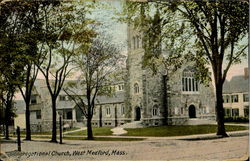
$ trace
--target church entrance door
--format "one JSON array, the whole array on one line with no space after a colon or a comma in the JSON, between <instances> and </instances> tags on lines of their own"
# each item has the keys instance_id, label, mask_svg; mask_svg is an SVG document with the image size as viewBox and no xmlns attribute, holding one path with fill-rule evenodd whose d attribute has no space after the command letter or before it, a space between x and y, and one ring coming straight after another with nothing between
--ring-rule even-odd
<instances>
[{"instance_id":1,"label":"church entrance door","mask_svg":"<svg viewBox=\"0 0 250 161\"><path fill-rule=\"evenodd\" d=\"M141 111L140 107L136 107L135 111L136 113L135 121L140 121L141 117Z\"/></svg>"},{"instance_id":2,"label":"church entrance door","mask_svg":"<svg viewBox=\"0 0 250 161\"><path fill-rule=\"evenodd\" d=\"M190 105L189 108L189 117L192 118L196 118L196 113L195 106L194 105Z\"/></svg>"}]
</instances>

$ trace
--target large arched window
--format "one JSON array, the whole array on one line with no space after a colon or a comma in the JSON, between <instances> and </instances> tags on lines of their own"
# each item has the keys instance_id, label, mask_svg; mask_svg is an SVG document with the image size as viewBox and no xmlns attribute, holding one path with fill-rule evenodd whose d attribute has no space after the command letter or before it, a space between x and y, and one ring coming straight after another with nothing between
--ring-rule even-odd
<instances>
[{"instance_id":1,"label":"large arched window","mask_svg":"<svg viewBox=\"0 0 250 161\"><path fill-rule=\"evenodd\" d=\"M133 40L133 49L136 49L136 37L134 35Z\"/></svg>"},{"instance_id":2,"label":"large arched window","mask_svg":"<svg viewBox=\"0 0 250 161\"><path fill-rule=\"evenodd\" d=\"M137 48L140 48L140 37L138 36L136 36L137 42Z\"/></svg>"},{"instance_id":3,"label":"large arched window","mask_svg":"<svg viewBox=\"0 0 250 161\"><path fill-rule=\"evenodd\" d=\"M135 83L134 86L134 93L139 93L139 87L138 83Z\"/></svg>"},{"instance_id":4,"label":"large arched window","mask_svg":"<svg viewBox=\"0 0 250 161\"><path fill-rule=\"evenodd\" d=\"M106 114L108 117L111 113L110 107L106 107Z\"/></svg>"},{"instance_id":5,"label":"large arched window","mask_svg":"<svg viewBox=\"0 0 250 161\"><path fill-rule=\"evenodd\" d=\"M157 116L159 111L158 110L158 106L156 105L154 105L152 110L152 114L153 116Z\"/></svg>"},{"instance_id":6,"label":"large arched window","mask_svg":"<svg viewBox=\"0 0 250 161\"><path fill-rule=\"evenodd\" d=\"M137 36L133 36L132 41L132 48L134 49L136 49L140 48L141 44L140 46L140 40L141 40L140 36L136 35Z\"/></svg>"},{"instance_id":7,"label":"large arched window","mask_svg":"<svg viewBox=\"0 0 250 161\"><path fill-rule=\"evenodd\" d=\"M183 69L182 80L182 90L185 91L191 92L195 92L199 91L198 82L195 78L195 69L191 67L186 68L184 71Z\"/></svg>"},{"instance_id":8,"label":"large arched window","mask_svg":"<svg viewBox=\"0 0 250 161\"><path fill-rule=\"evenodd\" d=\"M121 104L121 114L124 115L125 113L125 109L124 104Z\"/></svg>"}]
</instances>

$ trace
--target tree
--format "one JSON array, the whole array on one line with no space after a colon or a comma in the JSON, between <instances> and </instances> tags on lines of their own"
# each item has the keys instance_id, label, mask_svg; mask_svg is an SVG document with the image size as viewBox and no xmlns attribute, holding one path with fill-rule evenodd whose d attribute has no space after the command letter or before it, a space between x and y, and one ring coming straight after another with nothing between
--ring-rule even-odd
<instances>
[{"instance_id":1,"label":"tree","mask_svg":"<svg viewBox=\"0 0 250 161\"><path fill-rule=\"evenodd\" d=\"M83 44L79 45L78 50L79 55L76 56L74 60L75 63L80 70L81 74L78 82L73 83L69 84L67 88L64 89L65 93L76 103L77 107L81 110L83 114L87 119L87 140L93 140L93 137L91 121L93 116L93 112L95 108L95 104L97 100L95 96L102 95L108 95L112 94L112 88L110 88L110 84L112 75L119 67L119 63L123 57L120 54L119 50L108 38L100 36L93 39L93 41L89 47L87 47ZM80 94L75 91L79 91L80 88L81 90Z\"/></svg>"},{"instance_id":2,"label":"tree","mask_svg":"<svg viewBox=\"0 0 250 161\"><path fill-rule=\"evenodd\" d=\"M27 60L26 56L26 52L28 48L26 43L24 42L25 40L24 36L25 30L24 31L25 25L24 21L26 16L24 11L22 7L20 7L21 2L17 1L13 1L9 2L0 2L0 8L1 12L0 17L1 22L0 29L0 38L1 36L0 43L0 71L1 69L0 75L1 87L0 85L1 95L1 101L4 106L5 115L4 113L5 119L5 129L6 139L9 139L9 134L8 127L10 124L10 122L13 118L15 116L13 107L14 107L13 99L17 88L21 83L21 76L24 69L25 63Z\"/></svg>"},{"instance_id":3,"label":"tree","mask_svg":"<svg viewBox=\"0 0 250 161\"><path fill-rule=\"evenodd\" d=\"M13 41L20 41L16 42L20 45L19 50L24 50L22 57L19 61L19 63L22 63L24 68L19 78L20 83L18 85L19 90L20 90L26 105L25 115L26 119L26 140L31 140L30 121L30 111L29 109L31 96L31 92L36 78L38 73L38 68L35 66L39 64L39 59L41 50L38 50L38 45L42 46L43 35L42 30L42 23L43 25L42 19L39 14L39 12L43 7L48 6L55 3L54 2L50 2L32 1L28 2L23 0L19 1L16 0L12 1L1 2L2 16L4 21L5 19L7 23L3 23L2 27L6 30L9 28L13 29L11 31L14 36L18 38L18 40L10 40ZM20 52L17 49L16 52Z\"/></svg>"},{"instance_id":4,"label":"tree","mask_svg":"<svg viewBox=\"0 0 250 161\"><path fill-rule=\"evenodd\" d=\"M39 61L40 60L41 52L38 48L39 45L42 46L44 42L41 40L43 40L42 25L41 19L39 15L40 8L50 4L51 3L45 4L44 4L38 1L33 1L28 3L24 1L19 1L21 2L19 6L20 8L24 7L26 9L23 11L25 14L25 22L23 18L22 22L24 25L24 29L23 29L25 33L23 34L24 38L24 42L28 45L28 49L26 51L26 55L27 61L26 59L24 70L21 79L22 85L21 83L18 87L20 91L25 102L26 108L25 112L26 128L26 140L31 140L30 119L30 105L31 95L35 80L36 80L38 72L38 68L37 65L39 66L41 65Z\"/></svg>"},{"instance_id":5,"label":"tree","mask_svg":"<svg viewBox=\"0 0 250 161\"><path fill-rule=\"evenodd\" d=\"M77 6L73 3L69 2L64 2L54 6L50 6L43 8L44 26L43 28L45 36L44 40L45 44L42 49L44 54L42 57L43 64L37 66L45 78L46 84L48 88L51 98L52 106L52 138L51 142L57 142L56 137L56 104L57 98L62 88L66 78L68 77L74 68L72 65L73 60L73 56L75 55L76 42L79 38L85 43L89 43L89 38L92 36L89 31L87 26L90 22L84 17L88 11L88 5L81 5Z\"/></svg>"},{"instance_id":6,"label":"tree","mask_svg":"<svg viewBox=\"0 0 250 161\"><path fill-rule=\"evenodd\" d=\"M209 80L208 69L208 64L212 67L213 75L215 81L216 97L216 110L218 127L217 131L217 135L227 136L224 125L224 120L223 99L222 95L223 85L228 71L232 65L241 61L241 57L246 55L245 51L248 45L243 39L247 37L249 21L248 23L249 11L248 13L249 1L241 1L175 1L167 2L163 1L145 2L140 3L136 2L128 2L125 8L125 12L127 13L127 18L134 21L139 26L143 28L142 24L144 24L142 20L147 20L147 23L153 23L153 19L150 19L154 12L159 12L160 18L157 20L161 27L160 40L167 46L173 44L181 50L182 54L186 53L191 59L196 62L198 69L197 77L199 77L202 83ZM187 40L188 44L176 43L174 39L180 39ZM157 58L157 54L152 54L153 58ZM146 57L145 62L151 59ZM173 30L173 26L176 26L175 30Z\"/></svg>"}]
</instances>

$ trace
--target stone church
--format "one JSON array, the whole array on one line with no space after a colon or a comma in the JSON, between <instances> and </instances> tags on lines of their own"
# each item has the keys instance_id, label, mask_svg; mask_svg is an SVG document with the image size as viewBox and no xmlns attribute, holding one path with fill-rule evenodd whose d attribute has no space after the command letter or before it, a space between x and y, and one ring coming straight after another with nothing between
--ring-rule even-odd
<instances>
[{"instance_id":1,"label":"stone church","mask_svg":"<svg viewBox=\"0 0 250 161\"><path fill-rule=\"evenodd\" d=\"M176 125L187 124L188 120L192 118L203 119L208 119L215 120L215 101L214 90L212 84L207 87L197 81L194 75L195 67L191 65L192 63L185 64L172 75L166 79L167 75L161 73L154 75L152 73L149 69L144 69L141 64L142 58L144 54L144 50L142 47L142 35L130 27L128 29L128 51L127 68L126 93L125 102L127 113L127 117L132 119L130 120L141 120L143 125L149 126L153 126L165 124L170 125Z\"/></svg>"},{"instance_id":2,"label":"stone church","mask_svg":"<svg viewBox=\"0 0 250 161\"><path fill-rule=\"evenodd\" d=\"M214 90L212 84L207 88L194 78L195 67L190 64L185 64L179 69L173 75L169 76L164 73L152 75L152 72L148 69L144 69L141 63L144 52L142 45L141 35L130 27L128 27L128 53L126 69L123 73L125 78L123 81L115 81L112 86L115 90L115 94L111 97L105 96L100 96L96 98L96 105L92 121L93 127L114 126L118 126L129 122L138 121L145 126L172 125L179 125L188 124L188 121L194 118L199 119L204 119L215 120L215 103ZM33 92L30 109L31 111L31 125L33 131L50 131L52 119L50 97L48 91L46 88L45 80L37 80ZM71 127L82 126L86 124L86 120L73 101L61 90L57 103L58 116L62 115L65 126ZM16 106L19 106L18 102Z\"/></svg>"}]
</instances>

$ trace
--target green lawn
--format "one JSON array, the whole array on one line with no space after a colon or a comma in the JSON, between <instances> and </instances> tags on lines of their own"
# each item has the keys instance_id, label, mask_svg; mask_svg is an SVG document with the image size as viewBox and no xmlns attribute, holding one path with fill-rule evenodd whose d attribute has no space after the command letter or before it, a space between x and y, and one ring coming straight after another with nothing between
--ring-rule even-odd
<instances>
[{"instance_id":1,"label":"green lawn","mask_svg":"<svg viewBox=\"0 0 250 161\"><path fill-rule=\"evenodd\" d=\"M94 137L94 140L88 140L91 141L141 141L145 139L143 138L122 138L106 137ZM65 137L62 139L69 140L87 140L87 138L85 137Z\"/></svg>"},{"instance_id":2,"label":"green lawn","mask_svg":"<svg viewBox=\"0 0 250 161\"><path fill-rule=\"evenodd\" d=\"M141 141L146 139L143 138L125 138L127 137L121 138L105 137L94 137L94 140L88 140L91 141ZM68 136L64 136L62 140L83 140L87 141L87 138L85 137L76 137ZM49 139L51 139L51 137L47 136L34 136L33 138ZM59 142L59 137L57 137L57 141Z\"/></svg>"},{"instance_id":3,"label":"green lawn","mask_svg":"<svg viewBox=\"0 0 250 161\"><path fill-rule=\"evenodd\" d=\"M103 127L101 128L92 128L93 131L93 135L96 136L107 136L112 135L112 131L110 130L113 128L107 127ZM83 131L78 131L73 133L65 134L68 135L75 135L86 136L87 134L87 130L81 130Z\"/></svg>"},{"instance_id":4,"label":"green lawn","mask_svg":"<svg viewBox=\"0 0 250 161\"><path fill-rule=\"evenodd\" d=\"M49 132L31 132L32 135L51 135L51 131L47 131ZM73 128L69 129L63 130L63 132L71 131L79 129L80 128ZM26 131L21 131L21 133L20 131L21 135L25 135L26 133ZM59 130L57 130L57 134L59 134Z\"/></svg>"},{"instance_id":5,"label":"green lawn","mask_svg":"<svg viewBox=\"0 0 250 161\"><path fill-rule=\"evenodd\" d=\"M179 136L190 135L199 134L216 133L217 129L217 125L199 125L193 126L195 125L189 125L185 126L168 126L152 127L133 129L124 129L129 132L128 133L123 135L126 136L154 136L158 137L165 136ZM226 125L226 131L232 131L247 130L248 128L249 127L238 126L234 126Z\"/></svg>"}]
</instances>

